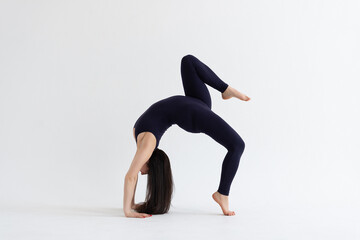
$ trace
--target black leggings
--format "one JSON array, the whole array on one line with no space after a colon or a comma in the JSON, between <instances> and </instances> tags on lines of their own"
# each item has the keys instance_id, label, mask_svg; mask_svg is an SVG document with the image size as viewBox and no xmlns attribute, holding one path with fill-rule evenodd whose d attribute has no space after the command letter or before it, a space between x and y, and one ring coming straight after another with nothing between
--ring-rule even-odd
<instances>
[{"instance_id":1,"label":"black leggings","mask_svg":"<svg viewBox=\"0 0 360 240\"><path fill-rule=\"evenodd\" d=\"M212 138L227 149L228 151L223 160L220 183L217 191L224 195L229 195L230 187L238 168L241 157L245 147L245 143L235 130L219 116L211 110L211 97L205 83L222 93L229 86L224 82L206 65L192 55L185 55L181 61L181 74L185 95L197 98L203 101L209 107L197 115L197 123L199 130Z\"/></svg>"}]
</instances>

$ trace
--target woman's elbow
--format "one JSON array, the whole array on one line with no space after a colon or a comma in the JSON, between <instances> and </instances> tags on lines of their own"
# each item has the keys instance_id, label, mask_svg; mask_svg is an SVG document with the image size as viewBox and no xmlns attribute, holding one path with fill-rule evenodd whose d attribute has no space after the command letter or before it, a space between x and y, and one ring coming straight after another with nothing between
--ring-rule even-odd
<instances>
[{"instance_id":1,"label":"woman's elbow","mask_svg":"<svg viewBox=\"0 0 360 240\"><path fill-rule=\"evenodd\" d=\"M138 176L136 175L127 173L125 176L125 181L136 181L136 180Z\"/></svg>"}]
</instances>

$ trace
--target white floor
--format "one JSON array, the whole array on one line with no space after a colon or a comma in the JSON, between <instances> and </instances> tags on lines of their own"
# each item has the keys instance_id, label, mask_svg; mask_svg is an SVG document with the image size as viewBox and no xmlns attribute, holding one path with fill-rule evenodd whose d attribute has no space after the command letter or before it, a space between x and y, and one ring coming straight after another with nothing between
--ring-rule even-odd
<instances>
[{"instance_id":1,"label":"white floor","mask_svg":"<svg viewBox=\"0 0 360 240\"><path fill-rule=\"evenodd\" d=\"M160 215L154 215L150 218L142 219L125 218L121 208L111 207L85 207L63 206L0 206L0 240L24 239L28 240L73 239L100 240L115 239L216 239L223 237L230 239L244 239L248 240L271 239L317 239L339 239L343 240L352 239L360 239L360 226L359 209L343 208L332 209L304 207L300 209L280 207L247 208L237 209L237 216L223 216L215 207L194 208L172 207L168 214Z\"/></svg>"}]
</instances>

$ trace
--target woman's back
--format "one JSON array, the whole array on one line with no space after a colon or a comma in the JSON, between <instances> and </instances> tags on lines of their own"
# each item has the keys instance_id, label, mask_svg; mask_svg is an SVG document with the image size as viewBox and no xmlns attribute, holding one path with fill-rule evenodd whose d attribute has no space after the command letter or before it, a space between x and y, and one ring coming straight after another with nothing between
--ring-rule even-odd
<instances>
[{"instance_id":1,"label":"woman's back","mask_svg":"<svg viewBox=\"0 0 360 240\"><path fill-rule=\"evenodd\" d=\"M135 137L137 140L137 135L142 132L148 131L153 133L157 140L157 147L161 138L164 133L171 125L176 124L183 129L189 132L196 133L200 132L198 128L197 117L201 112L208 111L212 110L202 101L200 99L188 96L179 95L175 95L170 97L160 100L151 105L137 120L134 125L135 131Z\"/></svg>"}]
</instances>

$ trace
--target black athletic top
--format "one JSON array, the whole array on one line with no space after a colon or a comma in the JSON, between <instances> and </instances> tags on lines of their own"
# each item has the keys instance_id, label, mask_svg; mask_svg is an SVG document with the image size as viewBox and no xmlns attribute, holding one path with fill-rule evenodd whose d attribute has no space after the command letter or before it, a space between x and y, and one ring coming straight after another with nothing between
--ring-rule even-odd
<instances>
[{"instance_id":1,"label":"black athletic top","mask_svg":"<svg viewBox=\"0 0 360 240\"><path fill-rule=\"evenodd\" d=\"M174 124L176 124L183 129L189 132L195 133L199 133L200 131L197 125L197 116L205 111L211 111L209 107L200 99L188 96L179 95L176 95L160 100L151 105L137 120L134 125L135 129L135 138L137 143L137 137L139 133L143 132L148 131L154 134L156 138L156 149L158 146L161 138L164 133L168 128Z\"/></svg>"}]
</instances>

